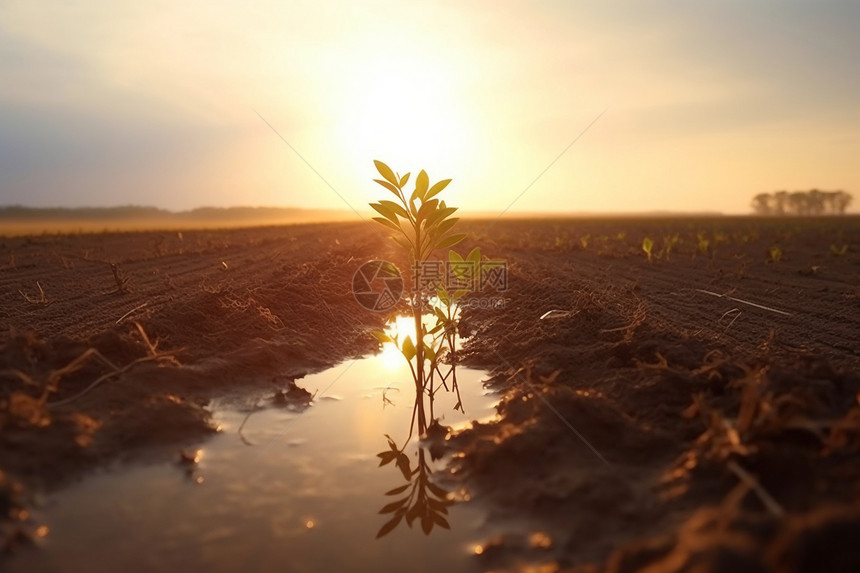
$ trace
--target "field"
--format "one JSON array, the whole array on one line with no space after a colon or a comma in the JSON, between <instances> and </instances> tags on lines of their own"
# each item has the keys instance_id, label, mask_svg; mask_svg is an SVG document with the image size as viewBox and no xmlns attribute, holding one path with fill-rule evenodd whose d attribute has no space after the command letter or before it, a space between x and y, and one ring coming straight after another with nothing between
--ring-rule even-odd
<instances>
[{"instance_id":1,"label":"field","mask_svg":"<svg viewBox=\"0 0 860 573\"><path fill-rule=\"evenodd\" d=\"M540 525L540 536L512 532L485 540L472 559L475 570L504 570L533 565L543 571L860 571L860 461L860 219L846 218L655 218L470 221L460 224L469 237L457 250L480 246L485 256L508 263L504 307L464 309L460 325L463 363L489 371L499 396L498 418L447 435L450 474L499 524L524 519ZM167 459L215 431L207 407L211 399L266 388L377 350L371 332L388 317L359 307L350 288L358 265L375 258L405 264L384 238L360 222L243 229L23 236L0 239L0 507L9 509L0 540L13 552L47 531L27 511L35 494L53 491L115 460Z\"/></svg>"}]
</instances>

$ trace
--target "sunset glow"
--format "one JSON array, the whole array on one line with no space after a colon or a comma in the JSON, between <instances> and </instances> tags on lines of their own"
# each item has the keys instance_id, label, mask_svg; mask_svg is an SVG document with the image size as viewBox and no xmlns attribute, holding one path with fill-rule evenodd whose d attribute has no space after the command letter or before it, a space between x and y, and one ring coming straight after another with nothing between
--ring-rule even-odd
<instances>
[{"instance_id":1,"label":"sunset glow","mask_svg":"<svg viewBox=\"0 0 860 573\"><path fill-rule=\"evenodd\" d=\"M202 206L261 205L362 210L374 193L372 159L383 159L401 172L426 169L433 179L453 178L449 199L468 212L498 213L529 187L512 212L717 211L746 214L753 194L781 189L858 189L860 179L853 160L860 154L860 72L856 58L860 17L854 4L701 3L610 6L596 2L421 3L261 2L253 6L118 2L103 11L95 1L63 5L39 1L9 1L0 6L0 166L4 175L0 203L39 206L151 205L176 210ZM603 111L602 118L562 155L562 151Z\"/></svg>"}]
</instances>

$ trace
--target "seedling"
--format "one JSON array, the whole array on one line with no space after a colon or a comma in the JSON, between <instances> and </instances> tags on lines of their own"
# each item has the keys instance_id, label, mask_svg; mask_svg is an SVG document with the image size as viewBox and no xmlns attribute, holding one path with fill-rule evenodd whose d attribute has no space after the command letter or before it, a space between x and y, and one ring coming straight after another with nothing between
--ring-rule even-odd
<instances>
[{"instance_id":1,"label":"seedling","mask_svg":"<svg viewBox=\"0 0 860 573\"><path fill-rule=\"evenodd\" d=\"M783 253L780 247L776 245L774 245L769 248L768 253L768 261L772 263L776 263L782 260Z\"/></svg>"},{"instance_id":2,"label":"seedling","mask_svg":"<svg viewBox=\"0 0 860 573\"><path fill-rule=\"evenodd\" d=\"M392 342L408 362L416 388L416 405L410 430L410 439L415 426L416 416L419 435L424 434L428 426L424 406L424 395L429 396L431 420L437 376L441 377L441 385L446 386L452 371L443 376L439 366L441 357L454 354L454 335L456 331L458 302L469 290L458 290L450 294L440 285L424 275L426 263L436 251L454 246L464 239L465 235L450 232L459 219L450 217L458 210L435 197L452 181L447 178L431 186L426 172L422 170L415 179L414 190L409 194L405 189L411 173L401 176L381 161L373 161L382 178L373 180L394 195L397 201L383 200L369 205L382 217L373 217L374 221L394 232L391 240L408 253L413 273L413 283L418 289L412 293L411 302L415 328L415 341L408 334L404 339L379 331L372 333L381 343ZM435 294L441 305L432 309L437 321L429 331L422 321L427 301ZM480 250L476 247L465 260L471 263L456 274L476 268L481 258ZM464 259L452 250L449 254L449 263L463 263ZM452 376L450 390L457 391L456 377ZM456 407L463 409L459 399Z\"/></svg>"},{"instance_id":3,"label":"seedling","mask_svg":"<svg viewBox=\"0 0 860 573\"><path fill-rule=\"evenodd\" d=\"M583 249L586 249L588 246L590 238L590 234L584 234L586 235L582 235L579 239L580 244Z\"/></svg>"},{"instance_id":4,"label":"seedling","mask_svg":"<svg viewBox=\"0 0 860 573\"><path fill-rule=\"evenodd\" d=\"M116 283L117 287L114 293L123 294L127 294L131 292L128 286L129 277L121 271L116 263L108 263L109 265Z\"/></svg>"},{"instance_id":5,"label":"seedling","mask_svg":"<svg viewBox=\"0 0 860 573\"><path fill-rule=\"evenodd\" d=\"M843 244L837 247L835 244L831 244L830 248L830 252L831 256L836 257L841 257L845 255L847 251L848 246L847 244Z\"/></svg>"},{"instance_id":6,"label":"seedling","mask_svg":"<svg viewBox=\"0 0 860 573\"><path fill-rule=\"evenodd\" d=\"M663 250L666 260L669 260L670 255L672 251L675 246L679 241L679 236L676 232L676 234L669 236L665 236L663 240L664 247Z\"/></svg>"},{"instance_id":7,"label":"seedling","mask_svg":"<svg viewBox=\"0 0 860 573\"><path fill-rule=\"evenodd\" d=\"M644 237L642 244L642 249L645 253L648 261L650 264L652 261L652 251L654 244L653 240L649 237Z\"/></svg>"},{"instance_id":8,"label":"seedling","mask_svg":"<svg viewBox=\"0 0 860 573\"><path fill-rule=\"evenodd\" d=\"M709 252L710 245L710 241L705 233L697 233L697 248L699 253L706 256Z\"/></svg>"}]
</instances>

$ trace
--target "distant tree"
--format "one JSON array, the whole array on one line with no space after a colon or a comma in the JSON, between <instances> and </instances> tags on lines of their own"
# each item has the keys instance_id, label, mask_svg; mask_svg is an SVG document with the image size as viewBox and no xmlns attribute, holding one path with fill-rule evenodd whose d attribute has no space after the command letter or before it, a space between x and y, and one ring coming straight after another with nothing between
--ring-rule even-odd
<instances>
[{"instance_id":1,"label":"distant tree","mask_svg":"<svg viewBox=\"0 0 860 573\"><path fill-rule=\"evenodd\" d=\"M816 189L811 189L806 195L806 205L809 215L821 215L824 211L824 193Z\"/></svg>"},{"instance_id":2,"label":"distant tree","mask_svg":"<svg viewBox=\"0 0 860 573\"><path fill-rule=\"evenodd\" d=\"M823 196L823 202L825 210L831 214L838 214L837 198L839 193L838 191L833 191L831 192L822 192Z\"/></svg>"},{"instance_id":3,"label":"distant tree","mask_svg":"<svg viewBox=\"0 0 860 573\"><path fill-rule=\"evenodd\" d=\"M835 205L836 203L837 210L840 215L844 215L848 206L852 203L853 199L852 195L843 191L837 191L836 194Z\"/></svg>"},{"instance_id":4,"label":"distant tree","mask_svg":"<svg viewBox=\"0 0 860 573\"><path fill-rule=\"evenodd\" d=\"M788 199L788 210L791 214L798 215L808 215L809 211L808 193L801 191L797 191L789 194Z\"/></svg>"},{"instance_id":5,"label":"distant tree","mask_svg":"<svg viewBox=\"0 0 860 573\"><path fill-rule=\"evenodd\" d=\"M772 214L773 208L773 198L771 194L767 193L760 193L754 197L752 201L752 206L755 214L767 216Z\"/></svg>"},{"instance_id":6,"label":"distant tree","mask_svg":"<svg viewBox=\"0 0 860 573\"><path fill-rule=\"evenodd\" d=\"M751 206L755 214L762 215L773 215L820 216L826 214L837 214L844 215L848 207L853 202L853 196L843 191L822 191L815 188L808 191L798 191L790 192L783 190L772 193L760 193L753 197Z\"/></svg>"},{"instance_id":7,"label":"distant tree","mask_svg":"<svg viewBox=\"0 0 860 573\"><path fill-rule=\"evenodd\" d=\"M789 195L789 191L779 191L774 194L774 213L778 215L785 215L787 211L787 207Z\"/></svg>"}]
</instances>

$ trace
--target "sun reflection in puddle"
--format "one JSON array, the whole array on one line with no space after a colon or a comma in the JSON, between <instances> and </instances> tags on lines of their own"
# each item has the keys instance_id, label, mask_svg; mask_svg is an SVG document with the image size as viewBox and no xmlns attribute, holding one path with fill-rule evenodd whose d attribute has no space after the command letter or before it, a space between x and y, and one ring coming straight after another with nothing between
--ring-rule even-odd
<instances>
[{"instance_id":1,"label":"sun reflection in puddle","mask_svg":"<svg viewBox=\"0 0 860 573\"><path fill-rule=\"evenodd\" d=\"M385 444L385 434L397 437L397 450L403 447L412 414L415 389L406 360L391 344L378 354L305 377L297 384L312 393L319 392L311 407L301 412L289 412L265 399L244 426L245 443L236 432L249 413L214 404L214 422L223 429L200 447L186 446L182 462L159 465L128 466L87 479L56 494L41 513L52 529L50 545L36 555L23 552L11 561L8 571L85 568L96 552L104 570L141 569L242 570L251 554L274 569L347 570L358 563L375 572L397 571L417 553L427 557L426 571L456 571L464 569L463 551L483 521L481 511L469 504L446 505L471 499L467 491L458 489L452 496L443 490L445 461L432 460L429 448L419 447L416 435L403 451L410 464L394 462L380 469L376 455ZM462 427L494 417L495 396L484 391L481 372L465 369L457 370L465 413L450 409L455 402L440 393L436 415L446 427ZM419 503L411 530L404 525L374 542L374 537L389 514L378 515L379 507L411 494L432 495L434 507L444 507L449 513L432 513ZM423 536L421 511L436 523L446 521L454 532L435 527L431 536ZM398 317L392 326L401 337L414 332L413 318ZM190 482L206 482L193 488L177 469L189 470ZM385 496L384 492L405 487L400 494ZM329 392L340 400L320 400ZM416 472L407 479L402 470ZM300 535L301 543L289 543Z\"/></svg>"}]
</instances>

